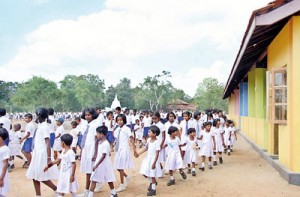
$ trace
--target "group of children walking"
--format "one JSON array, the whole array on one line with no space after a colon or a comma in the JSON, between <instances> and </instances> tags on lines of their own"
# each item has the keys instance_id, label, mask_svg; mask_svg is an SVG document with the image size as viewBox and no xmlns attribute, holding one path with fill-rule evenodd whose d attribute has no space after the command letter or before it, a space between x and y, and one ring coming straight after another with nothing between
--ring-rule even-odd
<instances>
[{"instance_id":1,"label":"group of children walking","mask_svg":"<svg viewBox=\"0 0 300 197\"><path fill-rule=\"evenodd\" d=\"M217 165L217 155L220 164L223 163L222 153L226 152L230 155L236 136L236 130L232 121L226 119L222 116L210 118L209 112L205 117L197 111L193 115L189 112L184 112L182 121L178 122L174 112L168 113L165 122L158 111L151 115L147 112L138 115L134 114L130 120L128 113L120 114L121 109L116 109L116 114L107 111L106 117L93 108L88 108L83 111L81 116L71 122L72 129L69 134L64 131L64 119L60 118L56 121L52 117L54 109L39 108L36 112L37 118L37 129L33 122L31 114L25 114L26 127L25 131L26 135L17 139L24 143L22 148L26 161L23 167L28 169L26 174L27 178L33 180L36 196L41 196L41 182L54 190L57 196L63 196L69 193L76 197L78 185L75 174L76 170L76 159L80 160L80 171L86 175L85 188L83 192L77 196L92 197L95 192L99 192L103 183L108 183L111 190L110 197L117 197L119 192L124 191L130 182L130 177L125 171L134 168L133 161L133 156L137 158L147 151L140 168L140 173L149 180L147 196L156 196L157 179L167 173L170 178L166 186L175 185L174 173L178 171L183 179L188 178L183 169L187 169L187 173L196 176L196 165L199 164L197 157L201 158L200 170L205 171L206 157L208 161L208 168L212 169L213 165ZM9 186L7 172L3 174L9 166L10 155L13 151L8 148L4 142L9 136L5 128L0 128L0 154L2 173L0 177L0 195L7 195ZM114 170L119 171L120 185L116 190L114 186L115 179ZM22 145L16 146L13 142L10 149L20 149ZM56 187L51 180L59 179ZM109 158L114 151L114 162ZM16 125L16 131L22 129ZM80 151L76 151L79 146ZM14 156L19 156L15 152Z\"/></svg>"}]
</instances>

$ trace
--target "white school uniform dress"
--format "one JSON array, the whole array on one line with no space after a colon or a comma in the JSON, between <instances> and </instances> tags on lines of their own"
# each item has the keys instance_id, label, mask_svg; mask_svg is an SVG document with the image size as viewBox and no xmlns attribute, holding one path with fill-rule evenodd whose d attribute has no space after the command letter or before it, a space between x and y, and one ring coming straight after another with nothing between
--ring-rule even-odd
<instances>
[{"instance_id":1,"label":"white school uniform dress","mask_svg":"<svg viewBox=\"0 0 300 197\"><path fill-rule=\"evenodd\" d=\"M235 134L236 130L236 128L234 127L230 127L231 131L231 146L233 146L235 144L236 140Z\"/></svg>"},{"instance_id":2,"label":"white school uniform dress","mask_svg":"<svg viewBox=\"0 0 300 197\"><path fill-rule=\"evenodd\" d=\"M202 156L209 157L213 156L213 139L212 141L214 134L211 132L209 132L203 131L200 137L203 136L202 141L202 146L200 150L200 154L198 155Z\"/></svg>"},{"instance_id":3,"label":"white school uniform dress","mask_svg":"<svg viewBox=\"0 0 300 197\"><path fill-rule=\"evenodd\" d=\"M55 190L59 193L63 193L65 194L72 193L76 193L78 189L78 184L75 176L73 182L70 182L70 178L72 174L72 163L76 162L75 158L75 154L73 150L71 149L65 153L64 151L60 154L59 158L61 159L61 166L60 170L59 175L57 186L57 190Z\"/></svg>"},{"instance_id":4,"label":"white school uniform dress","mask_svg":"<svg viewBox=\"0 0 300 197\"><path fill-rule=\"evenodd\" d=\"M21 131L16 131L16 132L12 130L10 130L9 133L9 144L8 146L10 150L10 156L16 156L21 154L21 146L20 142L21 136Z\"/></svg>"},{"instance_id":5,"label":"white school uniform dress","mask_svg":"<svg viewBox=\"0 0 300 197\"><path fill-rule=\"evenodd\" d=\"M1 116L0 119L0 123L4 124L3 125L3 129L4 127L8 132L10 129L11 122L10 119L6 116Z\"/></svg>"},{"instance_id":6,"label":"white school uniform dress","mask_svg":"<svg viewBox=\"0 0 300 197\"><path fill-rule=\"evenodd\" d=\"M198 156L196 147L197 145L197 140L196 136L192 141L189 136L188 138L185 139L184 143L186 143L186 149L184 157L184 162L187 164L198 163Z\"/></svg>"},{"instance_id":7,"label":"white school uniform dress","mask_svg":"<svg viewBox=\"0 0 300 197\"><path fill-rule=\"evenodd\" d=\"M147 141L146 145L147 151L147 155L143 160L141 166L140 172L141 174L151 178L153 177L157 178L158 177L162 177L163 175L161 167L159 162L157 161L155 165L155 169L152 169L152 166L155 160L157 151L160 151L160 144L158 140L151 142L151 141L150 137Z\"/></svg>"},{"instance_id":8,"label":"white school uniform dress","mask_svg":"<svg viewBox=\"0 0 300 197\"><path fill-rule=\"evenodd\" d=\"M108 141L106 140L103 142L98 144L98 148L97 157L95 164L97 164L100 160L101 159L103 154L105 153L106 155L104 159L98 167L92 174L91 177L91 181L94 181L98 183L113 182L115 181L115 178L112 163L109 155L110 151L110 145Z\"/></svg>"},{"instance_id":9,"label":"white school uniform dress","mask_svg":"<svg viewBox=\"0 0 300 197\"><path fill-rule=\"evenodd\" d=\"M48 124L48 125L50 129L50 134L53 133L55 133L56 125L56 121L54 117L54 116L51 115L48 117L51 122L51 123Z\"/></svg>"},{"instance_id":10,"label":"white school uniform dress","mask_svg":"<svg viewBox=\"0 0 300 197\"><path fill-rule=\"evenodd\" d=\"M81 160L80 170L82 173L91 174L93 169L94 163L92 160L93 156L94 156L95 146L96 130L98 126L99 128L99 121L96 119L86 125L86 127L84 130L82 134L84 135L85 132L88 126L88 132L87 134L84 148L82 149Z\"/></svg>"},{"instance_id":11,"label":"white school uniform dress","mask_svg":"<svg viewBox=\"0 0 300 197\"><path fill-rule=\"evenodd\" d=\"M223 147L222 137L224 133L224 131L222 127L216 128L214 127L212 130L213 134L214 133L216 145L216 151L214 152L224 152L224 145Z\"/></svg>"},{"instance_id":12,"label":"white school uniform dress","mask_svg":"<svg viewBox=\"0 0 300 197\"><path fill-rule=\"evenodd\" d=\"M166 135L166 130L165 125L161 122L160 121L157 123L153 123L153 125L155 125L160 129L160 133L157 137L158 140L161 145L163 139L162 138L162 132L165 132L165 137ZM166 158L165 151L165 149L161 149L163 150L160 150L158 161L160 163L165 162Z\"/></svg>"},{"instance_id":13,"label":"white school uniform dress","mask_svg":"<svg viewBox=\"0 0 300 197\"><path fill-rule=\"evenodd\" d=\"M226 146L231 146L231 140L229 140L231 133L231 127L226 127L225 125L224 130L224 142Z\"/></svg>"},{"instance_id":14,"label":"white school uniform dress","mask_svg":"<svg viewBox=\"0 0 300 197\"><path fill-rule=\"evenodd\" d=\"M137 141L138 140L142 140L143 138L142 130L141 125L135 125L134 128L136 136Z\"/></svg>"},{"instance_id":15,"label":"white school uniform dress","mask_svg":"<svg viewBox=\"0 0 300 197\"><path fill-rule=\"evenodd\" d=\"M180 127L178 123L174 121L173 123L172 123L168 121L168 122L165 123L166 132L165 130L166 134L166 139L169 139L170 138L170 134L169 136L168 131L171 126L175 126L179 130ZM169 148L168 145L165 149L165 152L167 158Z\"/></svg>"},{"instance_id":16,"label":"white school uniform dress","mask_svg":"<svg viewBox=\"0 0 300 197\"><path fill-rule=\"evenodd\" d=\"M180 127L182 130L181 137L180 137L182 142L186 141L185 140L188 136L188 131L186 127L188 126L188 130L190 128L195 128L194 122L193 120L189 120L188 122L185 120L183 120L182 122L181 120ZM186 147L182 147L182 151L185 151Z\"/></svg>"},{"instance_id":17,"label":"white school uniform dress","mask_svg":"<svg viewBox=\"0 0 300 197\"><path fill-rule=\"evenodd\" d=\"M78 139L78 135L80 131L79 132L79 127L75 127L77 128L73 128L70 133L72 135L73 139L71 146L73 149L73 147L76 148L77 146Z\"/></svg>"},{"instance_id":18,"label":"white school uniform dress","mask_svg":"<svg viewBox=\"0 0 300 197\"><path fill-rule=\"evenodd\" d=\"M132 120L132 116L129 114L124 116L126 116L126 125L130 127L131 127L131 125L134 120Z\"/></svg>"},{"instance_id":19,"label":"white school uniform dress","mask_svg":"<svg viewBox=\"0 0 300 197\"><path fill-rule=\"evenodd\" d=\"M62 125L58 127L57 128L55 132L55 137L59 136L60 133L60 137L57 138L56 138L54 142L53 149L55 151L60 151L62 150L61 143L61 139L59 138L65 133L63 125Z\"/></svg>"},{"instance_id":20,"label":"white school uniform dress","mask_svg":"<svg viewBox=\"0 0 300 197\"><path fill-rule=\"evenodd\" d=\"M45 140L50 138L50 131L49 127L46 122L42 122L44 123L39 124L37 129L35 133L35 136L33 140L34 142L34 148L32 154L32 159L29 167L27 171L26 175L28 179L32 179L38 181L46 181L50 180L57 179L59 175L59 171L57 165L54 165L45 172L44 171L45 166L47 166L48 157L47 152L47 146Z\"/></svg>"},{"instance_id":21,"label":"white school uniform dress","mask_svg":"<svg viewBox=\"0 0 300 197\"><path fill-rule=\"evenodd\" d=\"M4 146L0 147L0 165L1 173L3 168L4 164L3 166L3 161L10 158L10 151L8 147L7 146ZM0 196L4 196L8 195L10 187L8 172L7 170L6 173L3 179L3 187L0 187Z\"/></svg>"},{"instance_id":22,"label":"white school uniform dress","mask_svg":"<svg viewBox=\"0 0 300 197\"><path fill-rule=\"evenodd\" d=\"M171 170L175 170L183 168L184 166L179 146L181 144L181 140L176 135L175 139L172 139L170 138L166 140L165 144L167 144L169 148L168 155L165 164L165 170L167 171Z\"/></svg>"},{"instance_id":23,"label":"white school uniform dress","mask_svg":"<svg viewBox=\"0 0 300 197\"><path fill-rule=\"evenodd\" d=\"M122 128L118 127L114 133L114 137L116 138L116 143L115 148L116 148L115 152L114 165L114 169L123 169L123 170L127 169L131 169L134 167L131 154L130 151L129 140L132 135L130 128L124 125Z\"/></svg>"}]
</instances>

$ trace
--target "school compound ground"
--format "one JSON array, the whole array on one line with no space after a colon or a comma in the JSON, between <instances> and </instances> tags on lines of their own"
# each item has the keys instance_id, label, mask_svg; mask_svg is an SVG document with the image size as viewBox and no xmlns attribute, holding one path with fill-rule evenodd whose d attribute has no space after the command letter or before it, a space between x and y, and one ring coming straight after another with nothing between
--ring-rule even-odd
<instances>
[{"instance_id":1,"label":"school compound ground","mask_svg":"<svg viewBox=\"0 0 300 197\"><path fill-rule=\"evenodd\" d=\"M300 196L300 186L290 185L264 160L238 135L238 140L233 153L231 156L224 155L224 164L216 166L211 170L206 169L204 172L197 170L197 176L193 177L189 174L187 179L183 181L178 172L175 173L176 185L168 187L167 182L169 178L166 174L162 179L158 179L157 196L166 197L190 196L191 197L226 197L228 196L233 197L237 196L242 197L247 196L254 197L275 197L279 196L296 197ZM27 196L35 196L33 185L31 180L27 180L25 176L26 170L20 167L22 164L20 160L17 160L15 169L9 174L11 187L10 197ZM140 165L144 155L137 159L134 158L135 169L127 172L133 178L126 191L119 193L119 197L125 197L146 196L146 191L148 186L148 182L143 176L139 174ZM80 173L79 168L79 162L77 162L77 170L76 174L80 187L79 193L83 190L85 179L84 174ZM53 197L55 193L42 184L42 197ZM110 190L106 183L101 192L94 196L109 196ZM117 181L114 186L119 187L119 182ZM116 177L119 181L119 175L115 172Z\"/></svg>"}]
</instances>

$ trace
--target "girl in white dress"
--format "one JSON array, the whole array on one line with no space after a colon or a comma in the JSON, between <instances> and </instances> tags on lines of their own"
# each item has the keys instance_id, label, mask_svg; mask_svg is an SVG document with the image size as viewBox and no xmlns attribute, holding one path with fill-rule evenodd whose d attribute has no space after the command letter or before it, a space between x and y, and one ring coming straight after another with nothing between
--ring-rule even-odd
<instances>
[{"instance_id":1,"label":"girl in white dress","mask_svg":"<svg viewBox=\"0 0 300 197\"><path fill-rule=\"evenodd\" d=\"M224 141L226 146L227 154L230 155L231 153L231 134L232 128L231 130L230 124L232 124L232 121L231 120L227 120L225 124L224 131Z\"/></svg>"},{"instance_id":2,"label":"girl in white dress","mask_svg":"<svg viewBox=\"0 0 300 197\"><path fill-rule=\"evenodd\" d=\"M94 151L98 148L98 142L96 133L96 129L100 126L99 124L99 120L97 120L98 115L94 108L87 108L82 112L82 116L81 118L87 121L87 125L85 125L85 127L81 143L81 149L82 147L80 159L81 157L80 170L81 172L86 174L86 183L84 192L79 195L82 196L87 197L89 192L91 175L93 171L94 163L96 159L98 153ZM97 193L100 189L101 185L97 185L96 189Z\"/></svg>"},{"instance_id":3,"label":"girl in white dress","mask_svg":"<svg viewBox=\"0 0 300 197\"><path fill-rule=\"evenodd\" d=\"M160 130L160 134L157 137L158 141L159 141L161 149L159 155L158 161L160 164L162 169L162 163L165 162L166 158L165 153L165 149L162 148L165 142L166 136L165 132L166 130L164 125L160 120L160 114L159 112L155 112L152 117L153 125L157 126Z\"/></svg>"},{"instance_id":4,"label":"girl in white dress","mask_svg":"<svg viewBox=\"0 0 300 197\"><path fill-rule=\"evenodd\" d=\"M78 184L75 176L76 166L75 154L73 150L72 150L70 146L71 146L73 138L70 134L65 134L61 136L61 145L63 149L63 151L57 160L54 161L49 164L45 167L44 171L46 171L52 166L60 163L61 168L60 169L57 188L58 197L64 196L64 194L67 194L72 193L72 197L76 197L76 193L78 189Z\"/></svg>"},{"instance_id":5,"label":"girl in white dress","mask_svg":"<svg viewBox=\"0 0 300 197\"><path fill-rule=\"evenodd\" d=\"M47 109L43 108L39 108L36 112L37 116L38 127L33 136L33 145L32 160L27 171L26 175L28 179L32 179L37 197L41 195L41 188L40 183L43 183L49 187L55 192L57 188L51 180L58 178L59 172L56 164L50 168L44 173L44 167L51 163L50 135L50 130L46 120L48 118L48 114Z\"/></svg>"},{"instance_id":6,"label":"girl in white dress","mask_svg":"<svg viewBox=\"0 0 300 197\"><path fill-rule=\"evenodd\" d=\"M116 190L115 190L113 182L115 181L115 178L111 160L109 156L110 152L110 145L106 138L106 136L108 132L108 128L105 126L101 126L97 128L98 149L94 151L97 152L97 158L95 164L93 168L93 172L91 176L91 181L92 181L89 192L88 197L92 197L94 196L94 192L96 185L96 183L102 183L107 182L111 190L111 192L110 197L117 197Z\"/></svg>"},{"instance_id":7,"label":"girl in white dress","mask_svg":"<svg viewBox=\"0 0 300 197\"><path fill-rule=\"evenodd\" d=\"M59 118L56 122L57 127L55 133L55 139L53 147L54 155L54 157L55 161L58 157L58 152L61 152L62 148L61 144L61 140L60 138L64 133L64 131L65 133L63 125L64 121L64 119L63 118Z\"/></svg>"},{"instance_id":8,"label":"girl in white dress","mask_svg":"<svg viewBox=\"0 0 300 197\"><path fill-rule=\"evenodd\" d=\"M213 125L213 127L212 132L214 133L216 144L216 150L214 152L214 160L213 164L214 166L217 165L217 161L216 157L217 151L218 153L219 163L222 164L223 162L222 154L224 151L224 145L225 147L224 138L224 131L222 127L221 128L221 123L220 119L215 119Z\"/></svg>"},{"instance_id":9,"label":"girl in white dress","mask_svg":"<svg viewBox=\"0 0 300 197\"><path fill-rule=\"evenodd\" d=\"M157 139L157 137L160 133L160 129L156 126L152 126L149 128L148 135L148 139L145 148L141 150L138 154L135 155L137 159L141 154L142 154L147 151L148 151L148 155L144 158L141 166L140 173L150 180L151 181L148 190L147 196L151 196L156 195L156 188L157 182L156 178L161 177L162 175L162 170L158 161L159 154L160 150L160 143Z\"/></svg>"},{"instance_id":10,"label":"girl in white dress","mask_svg":"<svg viewBox=\"0 0 300 197\"><path fill-rule=\"evenodd\" d=\"M169 147L169 150L165 165L165 170L169 171L170 179L168 183L167 182L167 186L175 185L175 180L173 176L174 169L175 170L179 170L181 175L183 179L186 179L187 177L183 170L184 164L183 166L183 161L180 148L181 146L181 141L178 136L179 132L178 128L173 126L172 126L168 129L168 133L170 136L171 137L167 139L163 147L163 148L168 147Z\"/></svg>"},{"instance_id":11,"label":"girl in white dress","mask_svg":"<svg viewBox=\"0 0 300 197\"><path fill-rule=\"evenodd\" d=\"M236 134L237 130L235 126L233 120L231 124L230 123L231 133L231 144L230 151L233 152L233 145L236 143L237 139L237 135Z\"/></svg>"},{"instance_id":12,"label":"girl in white dress","mask_svg":"<svg viewBox=\"0 0 300 197\"><path fill-rule=\"evenodd\" d=\"M2 124L0 124L0 196L2 196L4 197L8 195L10 186L9 186L8 167L8 161L10 157L10 152L9 148L5 145L4 141L10 136L5 128L2 128Z\"/></svg>"},{"instance_id":13,"label":"girl in white dress","mask_svg":"<svg viewBox=\"0 0 300 197\"><path fill-rule=\"evenodd\" d=\"M188 138L186 138L183 145L181 146L186 146L186 150L184 156L184 161L188 166L188 170L187 174L192 174L192 176L196 176L195 167L195 166L198 162L197 147L198 149L196 133L196 129L194 128L189 128L188 131L189 135ZM191 168L192 166L192 170Z\"/></svg>"},{"instance_id":14,"label":"girl in white dress","mask_svg":"<svg viewBox=\"0 0 300 197\"><path fill-rule=\"evenodd\" d=\"M71 146L71 147L75 154L77 153L77 149L78 137L80 130L79 132L79 128L78 125L76 121L72 121L71 124L72 129L70 133L72 135L73 139Z\"/></svg>"},{"instance_id":15,"label":"girl in white dress","mask_svg":"<svg viewBox=\"0 0 300 197\"><path fill-rule=\"evenodd\" d=\"M20 145L21 137L21 125L19 124L14 124L13 128L14 129L9 131L9 144L8 146L10 150L10 157L9 164L10 166L8 170L9 172L16 167L14 165L14 161L15 157L17 157L23 160L24 159L21 155L21 143Z\"/></svg>"},{"instance_id":16,"label":"girl in white dress","mask_svg":"<svg viewBox=\"0 0 300 197\"><path fill-rule=\"evenodd\" d=\"M126 174L124 170L126 169L130 169L134 168L132 158L130 154L130 150L129 141L132 143L134 154L136 154L136 149L134 139L131 132L130 128L126 126L126 116L122 114L119 114L116 118L118 124L118 128L116 129L114 133L115 139L115 152L114 165L114 169L117 169L120 174L120 184L119 188L116 189L117 192L121 192L125 190L127 186L130 181L130 177ZM124 185L124 178L126 179L126 183Z\"/></svg>"},{"instance_id":17,"label":"girl in white dress","mask_svg":"<svg viewBox=\"0 0 300 197\"><path fill-rule=\"evenodd\" d=\"M199 140L202 140L202 146L200 150L200 154L202 162L202 166L199 169L203 171L205 170L205 160L207 156L209 161L208 165L209 169L212 169L211 160L211 159L213 155L213 151L215 150L216 146L214 134L211 131L212 122L205 122L204 125L205 131L200 134L200 136Z\"/></svg>"},{"instance_id":18,"label":"girl in white dress","mask_svg":"<svg viewBox=\"0 0 300 197\"><path fill-rule=\"evenodd\" d=\"M185 120L181 121L180 126L180 134L179 136L183 144L183 142L184 142L187 137L188 139L188 129L191 128L195 128L194 121L191 120L191 113L187 111L183 113L183 119ZM183 156L184 156L184 152L186 147L184 147L182 148L183 152Z\"/></svg>"},{"instance_id":19,"label":"girl in white dress","mask_svg":"<svg viewBox=\"0 0 300 197\"><path fill-rule=\"evenodd\" d=\"M178 123L177 122L175 113L171 112L167 114L167 118L168 122L165 123L165 130L168 131L168 129L172 126L174 126L178 128L179 129L180 127ZM169 147L166 147L165 152L167 158ZM168 135L166 135L166 139L168 139L171 137Z\"/></svg>"}]
</instances>

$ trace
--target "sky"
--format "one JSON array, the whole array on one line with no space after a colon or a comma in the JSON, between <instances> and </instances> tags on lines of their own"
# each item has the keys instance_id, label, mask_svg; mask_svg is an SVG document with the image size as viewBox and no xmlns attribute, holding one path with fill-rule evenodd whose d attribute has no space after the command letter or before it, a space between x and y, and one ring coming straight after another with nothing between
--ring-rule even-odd
<instances>
[{"instance_id":1,"label":"sky","mask_svg":"<svg viewBox=\"0 0 300 197\"><path fill-rule=\"evenodd\" d=\"M143 82L144 77L157 75L164 70L171 72L171 81L176 88L183 89L189 96L194 96L199 83L206 77L216 77L222 84L226 82L239 48L251 15L252 11L268 4L271 0L164 0L46 0L0 0L0 80L23 82L34 76L40 76L58 83L66 75L96 74L105 81L106 87L117 84L122 77L130 78L133 87Z\"/></svg>"}]
</instances>

